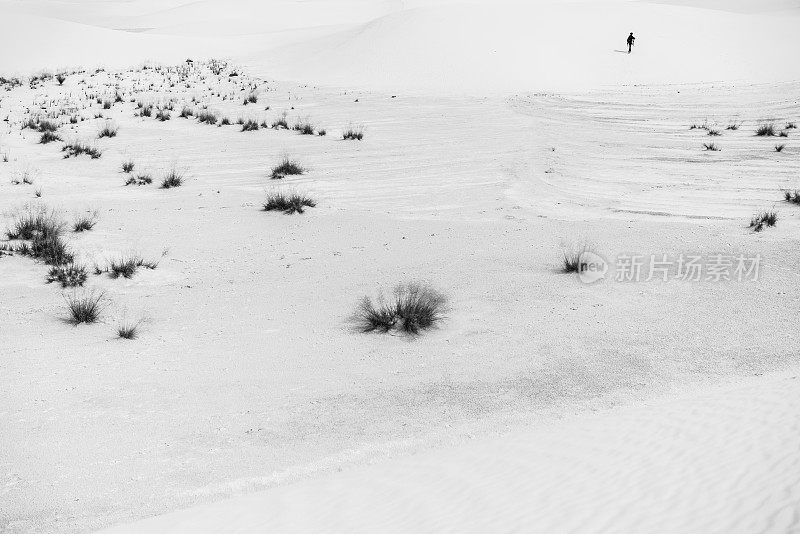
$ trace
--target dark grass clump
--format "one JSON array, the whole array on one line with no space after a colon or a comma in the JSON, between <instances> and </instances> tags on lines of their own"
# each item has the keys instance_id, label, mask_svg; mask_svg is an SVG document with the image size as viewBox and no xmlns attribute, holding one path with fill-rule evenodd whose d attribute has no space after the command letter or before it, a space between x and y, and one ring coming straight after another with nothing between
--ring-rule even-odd
<instances>
[{"instance_id":1,"label":"dark grass clump","mask_svg":"<svg viewBox=\"0 0 800 534\"><path fill-rule=\"evenodd\" d=\"M62 138L57 134L49 131L45 131L42 135L39 142L41 144L46 144L57 141L62 141Z\"/></svg>"},{"instance_id":2,"label":"dark grass clump","mask_svg":"<svg viewBox=\"0 0 800 534\"><path fill-rule=\"evenodd\" d=\"M800 205L800 190L793 190L795 191L785 190L784 195L785 201L791 203Z\"/></svg>"},{"instance_id":3,"label":"dark grass clump","mask_svg":"<svg viewBox=\"0 0 800 534\"><path fill-rule=\"evenodd\" d=\"M87 214L83 214L76 216L73 225L73 232L77 233L92 230L97 223L98 217L98 213L94 211Z\"/></svg>"},{"instance_id":4,"label":"dark grass clump","mask_svg":"<svg viewBox=\"0 0 800 534\"><path fill-rule=\"evenodd\" d=\"M48 132L54 132L58 130L59 124L55 122L47 120L42 120L38 122L36 129L41 133Z\"/></svg>"},{"instance_id":5,"label":"dark grass clump","mask_svg":"<svg viewBox=\"0 0 800 534\"><path fill-rule=\"evenodd\" d=\"M756 136L767 137L771 137L776 135L775 128L773 124L762 124L757 128L756 132Z\"/></svg>"},{"instance_id":6,"label":"dark grass clump","mask_svg":"<svg viewBox=\"0 0 800 534\"><path fill-rule=\"evenodd\" d=\"M65 228L65 224L54 211L48 209L43 207L36 208L28 207L28 208L14 215L12 221L11 225L6 233L8 240L32 240L35 236L43 237L60 236L63 232Z\"/></svg>"},{"instance_id":7,"label":"dark grass clump","mask_svg":"<svg viewBox=\"0 0 800 534\"><path fill-rule=\"evenodd\" d=\"M52 235L46 236L37 234L30 240L15 247L4 245L3 248L6 252L12 252L44 262L45 264L55 266L68 264L74 262L74 256L71 254L67 245L59 235Z\"/></svg>"},{"instance_id":8,"label":"dark grass clump","mask_svg":"<svg viewBox=\"0 0 800 534\"><path fill-rule=\"evenodd\" d=\"M287 118L287 113L284 112L281 116L272 123L271 128L274 129L289 129Z\"/></svg>"},{"instance_id":9,"label":"dark grass clump","mask_svg":"<svg viewBox=\"0 0 800 534\"><path fill-rule=\"evenodd\" d=\"M722 133L718 130L714 129L708 129L707 134L709 136L720 136L721 134Z\"/></svg>"},{"instance_id":10,"label":"dark grass clump","mask_svg":"<svg viewBox=\"0 0 800 534\"><path fill-rule=\"evenodd\" d=\"M47 283L58 282L62 288L78 287L82 287L88 278L88 274L84 266L72 264L52 266L47 276Z\"/></svg>"},{"instance_id":11,"label":"dark grass clump","mask_svg":"<svg viewBox=\"0 0 800 534\"><path fill-rule=\"evenodd\" d=\"M242 132L256 131L259 130L259 124L257 121L250 119L246 120L248 121L243 121L241 125L242 125Z\"/></svg>"},{"instance_id":12,"label":"dark grass clump","mask_svg":"<svg viewBox=\"0 0 800 534\"><path fill-rule=\"evenodd\" d=\"M172 169L164 178L161 184L161 189L169 189L179 187L183 184L184 179L183 174L176 170L177 169Z\"/></svg>"},{"instance_id":13,"label":"dark grass clump","mask_svg":"<svg viewBox=\"0 0 800 534\"><path fill-rule=\"evenodd\" d=\"M129 279L133 277L139 268L144 268L154 270L158 267L158 262L152 261L146 261L142 258L138 256L130 256L112 260L109 264L105 271L108 272L110 277L114 279L123 278ZM99 273L104 271L98 269Z\"/></svg>"},{"instance_id":14,"label":"dark grass clump","mask_svg":"<svg viewBox=\"0 0 800 534\"><path fill-rule=\"evenodd\" d=\"M788 122L785 127L786 130L795 129L797 128L797 126L795 122Z\"/></svg>"},{"instance_id":15,"label":"dark grass clump","mask_svg":"<svg viewBox=\"0 0 800 534\"><path fill-rule=\"evenodd\" d=\"M776 226L778 218L776 211L765 211L754 216L751 220L749 227L753 229L756 233L762 231L764 227L772 227Z\"/></svg>"},{"instance_id":16,"label":"dark grass clump","mask_svg":"<svg viewBox=\"0 0 800 534\"><path fill-rule=\"evenodd\" d=\"M122 171L125 173L130 173L134 170L135 166L135 162L129 160L122 163Z\"/></svg>"},{"instance_id":17,"label":"dark grass clump","mask_svg":"<svg viewBox=\"0 0 800 534\"><path fill-rule=\"evenodd\" d=\"M303 135L314 135L315 131L314 127L311 123L307 122L298 122L292 127L292 130L296 131Z\"/></svg>"},{"instance_id":18,"label":"dark grass clump","mask_svg":"<svg viewBox=\"0 0 800 534\"><path fill-rule=\"evenodd\" d=\"M775 152L781 153L785 148L787 146L784 144L776 144L774 148Z\"/></svg>"},{"instance_id":19,"label":"dark grass clump","mask_svg":"<svg viewBox=\"0 0 800 534\"><path fill-rule=\"evenodd\" d=\"M171 115L169 111L166 109L160 109L156 115L156 119L162 122L168 121L171 119Z\"/></svg>"},{"instance_id":20,"label":"dark grass clump","mask_svg":"<svg viewBox=\"0 0 800 534\"><path fill-rule=\"evenodd\" d=\"M295 162L286 157L284 157L283 161L277 166L272 169L271 175L271 179L280 179L290 175L302 175L305 171L305 169Z\"/></svg>"},{"instance_id":21,"label":"dark grass clump","mask_svg":"<svg viewBox=\"0 0 800 534\"><path fill-rule=\"evenodd\" d=\"M93 292L81 295L74 293L70 295L65 295L65 299L68 307L69 317L69 322L76 326L79 324L91 324L96 322L99 318L103 309L104 294Z\"/></svg>"},{"instance_id":22,"label":"dark grass clump","mask_svg":"<svg viewBox=\"0 0 800 534\"><path fill-rule=\"evenodd\" d=\"M364 136L363 129L359 128L351 128L346 129L343 133L343 140L362 140Z\"/></svg>"},{"instance_id":23,"label":"dark grass clump","mask_svg":"<svg viewBox=\"0 0 800 534\"><path fill-rule=\"evenodd\" d=\"M98 139L107 138L112 138L117 136L118 131L118 127L115 125L110 123L106 123L102 129L98 133Z\"/></svg>"},{"instance_id":24,"label":"dark grass clump","mask_svg":"<svg viewBox=\"0 0 800 534\"><path fill-rule=\"evenodd\" d=\"M425 285L417 283L401 284L395 288L393 298L387 301L381 297L376 304L368 297L363 298L353 318L355 324L358 330L365 333L376 332L387 333L394 330L411 335L417 335L437 325L445 316L447 301L446 297L437 291Z\"/></svg>"},{"instance_id":25,"label":"dark grass clump","mask_svg":"<svg viewBox=\"0 0 800 534\"><path fill-rule=\"evenodd\" d=\"M718 151L720 150L718 146L714 143L707 143L709 144L704 143L703 146L706 151Z\"/></svg>"},{"instance_id":26,"label":"dark grass clump","mask_svg":"<svg viewBox=\"0 0 800 534\"><path fill-rule=\"evenodd\" d=\"M228 117L224 117L220 122L219 126L230 126L231 124L231 122L229 118Z\"/></svg>"},{"instance_id":27,"label":"dark grass clump","mask_svg":"<svg viewBox=\"0 0 800 534\"><path fill-rule=\"evenodd\" d=\"M153 105L144 105L140 107L139 116L146 117L152 117L153 109Z\"/></svg>"},{"instance_id":28,"label":"dark grass clump","mask_svg":"<svg viewBox=\"0 0 800 534\"><path fill-rule=\"evenodd\" d=\"M64 158L76 157L85 154L91 157L91 159L98 159L102 156L102 152L96 148L92 147L85 143L78 141L73 141L73 142L66 144L62 147L62 152L65 152Z\"/></svg>"},{"instance_id":29,"label":"dark grass clump","mask_svg":"<svg viewBox=\"0 0 800 534\"><path fill-rule=\"evenodd\" d=\"M288 194L281 192L275 191L267 194L267 198L263 204L264 211L280 211L288 215L296 213L303 214L306 207L316 207L316 201L304 195L293 193Z\"/></svg>"},{"instance_id":30,"label":"dark grass clump","mask_svg":"<svg viewBox=\"0 0 800 534\"><path fill-rule=\"evenodd\" d=\"M251 93L243 100L243 105L254 104L258 102L258 98L257 94L253 93Z\"/></svg>"},{"instance_id":31,"label":"dark grass clump","mask_svg":"<svg viewBox=\"0 0 800 534\"><path fill-rule=\"evenodd\" d=\"M740 127L740 123L730 123L726 128L726 130L737 131Z\"/></svg>"},{"instance_id":32,"label":"dark grass clump","mask_svg":"<svg viewBox=\"0 0 800 534\"><path fill-rule=\"evenodd\" d=\"M185 119L193 116L194 114L193 110L187 106L184 106L181 111L179 115L180 118L184 118Z\"/></svg>"},{"instance_id":33,"label":"dark grass clump","mask_svg":"<svg viewBox=\"0 0 800 534\"><path fill-rule=\"evenodd\" d=\"M148 174L139 174L134 176L130 176L126 181L124 185L127 186L131 185L135 185L139 186L148 185L152 183L152 177Z\"/></svg>"},{"instance_id":34,"label":"dark grass clump","mask_svg":"<svg viewBox=\"0 0 800 534\"><path fill-rule=\"evenodd\" d=\"M59 85L63 85L64 81L66 81L66 75L62 73L58 73L55 77Z\"/></svg>"},{"instance_id":35,"label":"dark grass clump","mask_svg":"<svg viewBox=\"0 0 800 534\"><path fill-rule=\"evenodd\" d=\"M200 110L196 115L199 122L211 125L215 125L219 119L217 115L211 111L205 110Z\"/></svg>"},{"instance_id":36,"label":"dark grass clump","mask_svg":"<svg viewBox=\"0 0 800 534\"><path fill-rule=\"evenodd\" d=\"M126 323L120 324L117 328L117 334L119 338L127 340L134 340L138 337L139 333L139 329L140 323Z\"/></svg>"},{"instance_id":37,"label":"dark grass clump","mask_svg":"<svg viewBox=\"0 0 800 534\"><path fill-rule=\"evenodd\" d=\"M587 268L587 264L582 261L584 253L591 250L587 247L582 247L577 249L565 251L563 255L561 270L562 273L583 273Z\"/></svg>"}]
</instances>

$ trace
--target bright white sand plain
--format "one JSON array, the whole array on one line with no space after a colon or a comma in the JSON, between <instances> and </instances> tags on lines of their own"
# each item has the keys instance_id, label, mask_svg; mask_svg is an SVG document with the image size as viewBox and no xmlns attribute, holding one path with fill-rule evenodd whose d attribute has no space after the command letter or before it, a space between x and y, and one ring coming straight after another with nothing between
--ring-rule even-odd
<instances>
[{"instance_id":1,"label":"bright white sand plain","mask_svg":"<svg viewBox=\"0 0 800 534\"><path fill-rule=\"evenodd\" d=\"M687 532L792 532L798 530L798 435L797 212L782 200L781 189L800 188L797 133L780 140L752 136L761 122L800 122L797 2L708 2L700 6L638 2L463 5L350 1L312 9L302 3L232 2L73 2L0 2L0 75L104 63L111 73L143 62L225 55L268 82L256 107L208 96L200 85L136 92L143 99L199 97L226 116L273 120L283 111L329 129L324 138L267 130L242 134L237 126L215 128L176 118L164 123L137 117L128 101L105 113L120 126L118 137L97 141L104 157L63 159L57 145L38 145L38 135L19 127L28 110L82 94L84 85L119 84L126 92L160 80L153 71L71 76L63 86L22 87L0 95L0 136L0 212L37 201L65 212L98 209L100 222L91 233L69 235L69 242L88 266L131 251L162 260L158 268L125 281L92 276L89 286L106 289L109 305L100 325L66 326L60 289L43 283L47 268L20 257L0 257L0 529L10 532L83 532L123 523L122 532L380 531ZM758 282L605 282L589 286L557 272L563 248L586 240L611 261L620 254L745 254L764 258ZM450 296L448 321L420 339L354 334L346 321L360 297L414 278L426 280ZM288 153L310 171L281 185L313 194L319 206L292 218L259 211L270 168ZM178 190L122 186L121 161L131 158L158 181L174 165L186 172L188 182ZM755 235L745 227L755 211L777 208L779 226ZM139 341L116 340L114 327L124 318L146 318ZM93 119L61 129L65 137L92 139L103 121ZM337 139L349 123L365 125L367 136L360 144ZM618 53L631 29L640 37L633 55ZM705 122L724 131L717 139L688 126ZM56 46L37 46L33 27L51 35ZM721 152L701 150L711 140ZM12 185L26 175L35 183Z\"/></svg>"}]
</instances>

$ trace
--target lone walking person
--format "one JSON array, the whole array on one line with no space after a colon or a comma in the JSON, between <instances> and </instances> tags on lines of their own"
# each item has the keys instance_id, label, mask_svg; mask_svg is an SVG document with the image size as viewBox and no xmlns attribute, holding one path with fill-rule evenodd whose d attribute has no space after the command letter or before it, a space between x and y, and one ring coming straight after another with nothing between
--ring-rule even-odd
<instances>
[{"instance_id":1,"label":"lone walking person","mask_svg":"<svg viewBox=\"0 0 800 534\"><path fill-rule=\"evenodd\" d=\"M633 45L634 45L635 38L633 34L633 32L631 32L627 39L628 51L629 55L631 53Z\"/></svg>"}]
</instances>

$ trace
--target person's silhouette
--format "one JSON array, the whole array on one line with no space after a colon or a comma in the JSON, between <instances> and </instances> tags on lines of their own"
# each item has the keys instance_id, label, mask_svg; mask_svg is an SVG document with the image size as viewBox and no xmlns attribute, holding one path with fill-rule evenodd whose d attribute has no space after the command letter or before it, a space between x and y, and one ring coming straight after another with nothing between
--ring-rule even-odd
<instances>
[{"instance_id":1,"label":"person's silhouette","mask_svg":"<svg viewBox=\"0 0 800 534\"><path fill-rule=\"evenodd\" d=\"M629 55L631 53L635 38L632 31L627 39L628 51Z\"/></svg>"}]
</instances>

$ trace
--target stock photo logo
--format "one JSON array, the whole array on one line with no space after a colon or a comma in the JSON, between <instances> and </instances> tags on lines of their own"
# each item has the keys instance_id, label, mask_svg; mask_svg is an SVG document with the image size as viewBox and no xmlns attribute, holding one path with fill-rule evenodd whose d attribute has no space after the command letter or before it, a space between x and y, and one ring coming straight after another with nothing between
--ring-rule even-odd
<instances>
[{"instance_id":1,"label":"stock photo logo","mask_svg":"<svg viewBox=\"0 0 800 534\"><path fill-rule=\"evenodd\" d=\"M600 255L592 251L584 250L579 256L578 276L580 281L586 284L591 284L603 280L608 272L609 268L608 262Z\"/></svg>"}]
</instances>

